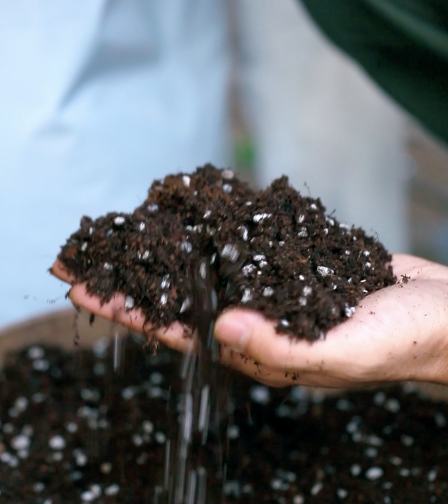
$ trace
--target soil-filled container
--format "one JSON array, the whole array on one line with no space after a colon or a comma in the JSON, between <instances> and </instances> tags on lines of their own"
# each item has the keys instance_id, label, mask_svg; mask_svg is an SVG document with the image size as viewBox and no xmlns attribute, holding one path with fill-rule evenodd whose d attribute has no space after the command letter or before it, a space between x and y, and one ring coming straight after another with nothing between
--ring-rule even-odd
<instances>
[{"instance_id":1,"label":"soil-filled container","mask_svg":"<svg viewBox=\"0 0 448 504\"><path fill-rule=\"evenodd\" d=\"M0 333L0 503L42 504L101 503L174 503L173 491L169 483L178 467L169 450L178 434L179 396L182 386L179 355L161 348L156 355L138 335L128 335L118 327L97 319L91 326L88 316L70 311L26 322ZM448 404L426 398L415 386L407 385L327 396L296 386L282 390L270 389L233 373L230 416L224 419L218 436L211 436L201 455L202 470L186 475L184 502L212 503L216 502L306 504L356 503L371 504L448 502ZM439 396L446 392L438 388Z\"/></svg>"}]
</instances>

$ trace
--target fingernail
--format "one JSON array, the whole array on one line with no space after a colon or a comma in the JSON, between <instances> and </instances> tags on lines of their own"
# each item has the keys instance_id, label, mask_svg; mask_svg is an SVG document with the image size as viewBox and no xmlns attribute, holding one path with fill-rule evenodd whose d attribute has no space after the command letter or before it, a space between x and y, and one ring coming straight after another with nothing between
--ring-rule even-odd
<instances>
[{"instance_id":1,"label":"fingernail","mask_svg":"<svg viewBox=\"0 0 448 504\"><path fill-rule=\"evenodd\" d=\"M238 351L244 351L249 340L250 334L250 329L248 325L241 321L235 318L230 313L219 318L215 327L215 335L220 342L228 345Z\"/></svg>"}]
</instances>

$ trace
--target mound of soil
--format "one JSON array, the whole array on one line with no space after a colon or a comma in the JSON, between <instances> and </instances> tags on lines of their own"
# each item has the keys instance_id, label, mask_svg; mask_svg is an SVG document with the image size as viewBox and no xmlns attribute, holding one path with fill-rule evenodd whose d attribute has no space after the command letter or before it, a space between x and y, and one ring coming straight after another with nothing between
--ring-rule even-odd
<instances>
[{"instance_id":1,"label":"mound of soil","mask_svg":"<svg viewBox=\"0 0 448 504\"><path fill-rule=\"evenodd\" d=\"M170 502L165 483L174 466L166 461L177 432L179 395L182 389L182 381L178 373L180 356L170 351L162 351L155 356L142 348L142 342L130 337L122 341L120 367L117 373L114 357L116 350L109 340L100 340L91 351L77 350L68 353L59 349L35 345L9 356L0 375L0 504L75 504L92 502L96 504L162 504ZM266 388L235 374L232 398L233 412L229 420L219 426L225 449L217 443L203 453L192 502L215 503L330 504L414 504L445 503L448 491L447 440L448 404L427 401L408 387L351 393L327 399L298 386L281 391ZM200 500L201 477L207 475L206 496Z\"/></svg>"},{"instance_id":2,"label":"mound of soil","mask_svg":"<svg viewBox=\"0 0 448 504\"><path fill-rule=\"evenodd\" d=\"M390 267L391 256L374 237L367 236L362 229L347 225L328 215L319 199L303 196L289 185L286 176L276 180L265 190L255 191L237 178L231 170L222 170L206 165L192 174L173 175L152 184L146 201L131 214L112 213L94 220L88 217L81 218L80 229L71 236L60 252L59 259L75 277L77 282L86 282L88 291L107 302L116 291L125 295L127 308L139 308L156 329L178 320L191 325L193 314L193 270L205 257L213 271L218 313L229 307L239 306L257 310L278 323L277 330L292 337L313 340L323 337L328 330L353 314L359 301L371 292L393 284L396 280Z\"/></svg>"}]
</instances>

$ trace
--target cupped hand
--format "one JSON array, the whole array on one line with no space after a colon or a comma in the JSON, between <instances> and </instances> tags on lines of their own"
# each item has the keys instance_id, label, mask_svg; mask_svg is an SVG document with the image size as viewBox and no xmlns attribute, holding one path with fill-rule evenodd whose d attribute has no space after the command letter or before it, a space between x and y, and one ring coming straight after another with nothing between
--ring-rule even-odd
<instances>
[{"instance_id":1,"label":"cupped hand","mask_svg":"<svg viewBox=\"0 0 448 504\"><path fill-rule=\"evenodd\" d=\"M109 302L103 303L99 298L88 293L84 283L76 283L74 277L64 266L59 260L56 260L50 270L53 275L63 281L72 285L69 292L69 296L74 305L84 308L91 313L120 324L136 332L143 333L151 335L155 334L158 340L173 349L185 352L192 350L191 340L186 338L184 327L179 323L175 323L167 328L161 328L154 332L150 324L145 322L145 318L139 309L133 309L129 310L125 309L125 296L119 293L115 294Z\"/></svg>"},{"instance_id":2,"label":"cupped hand","mask_svg":"<svg viewBox=\"0 0 448 504\"><path fill-rule=\"evenodd\" d=\"M410 255L393 255L393 269L400 283L371 294L363 299L352 317L328 332L325 338L312 343L276 333L274 322L267 320L258 313L240 309L231 309L222 314L216 322L215 335L222 346L222 362L268 385L278 387L296 384L325 387L347 388L387 382L409 380L448 383L448 268ZM100 316L114 320L139 332L148 332L152 328L144 326L144 316L137 310L125 311L124 296L117 294L109 303L101 305L99 299L88 294L83 283L72 287L70 295L73 302ZM157 332L157 338L172 348L185 352L192 346L179 323ZM60 263L56 262L52 269L52 273L71 284L73 280Z\"/></svg>"},{"instance_id":3,"label":"cupped hand","mask_svg":"<svg viewBox=\"0 0 448 504\"><path fill-rule=\"evenodd\" d=\"M218 341L233 349L233 354L227 351L226 358L236 368L246 372L250 369L257 379L273 386L285 386L294 381L300 384L315 386L345 388L388 382L410 380L448 383L448 268L419 258L407 255L394 255L392 264L399 283L371 294L363 299L352 317L328 332L325 339L313 343L292 340L275 332L273 323L256 313L235 309L223 314L217 322L215 332ZM257 365L246 363L236 356L241 353L251 358Z\"/></svg>"}]
</instances>

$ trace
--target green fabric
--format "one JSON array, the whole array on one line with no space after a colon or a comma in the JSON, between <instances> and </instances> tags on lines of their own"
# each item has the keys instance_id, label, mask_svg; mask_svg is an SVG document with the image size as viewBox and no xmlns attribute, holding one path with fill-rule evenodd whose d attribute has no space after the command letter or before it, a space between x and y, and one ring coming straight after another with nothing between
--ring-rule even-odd
<instances>
[{"instance_id":1,"label":"green fabric","mask_svg":"<svg viewBox=\"0 0 448 504\"><path fill-rule=\"evenodd\" d=\"M357 61L365 70L384 90L439 138L448 143L448 0L301 0L316 23L333 42Z\"/></svg>"}]
</instances>

